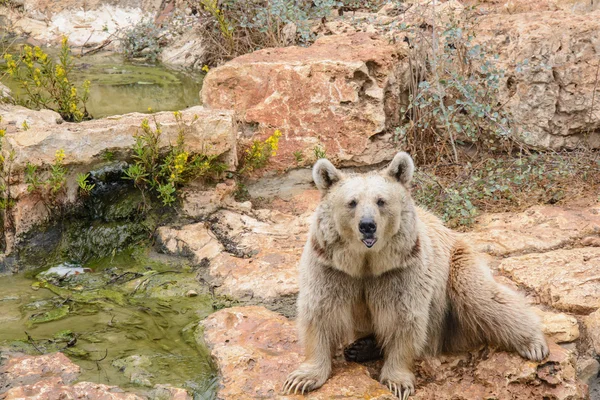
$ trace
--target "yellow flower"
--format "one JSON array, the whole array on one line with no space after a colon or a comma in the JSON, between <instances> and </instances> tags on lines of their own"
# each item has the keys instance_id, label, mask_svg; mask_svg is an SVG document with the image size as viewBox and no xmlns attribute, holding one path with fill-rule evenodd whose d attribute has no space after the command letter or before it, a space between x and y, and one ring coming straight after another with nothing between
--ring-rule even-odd
<instances>
[{"instance_id":1,"label":"yellow flower","mask_svg":"<svg viewBox=\"0 0 600 400\"><path fill-rule=\"evenodd\" d=\"M207 72L209 72L209 68L208 65L204 65L202 68L202 71Z\"/></svg>"},{"instance_id":2,"label":"yellow flower","mask_svg":"<svg viewBox=\"0 0 600 400\"><path fill-rule=\"evenodd\" d=\"M63 36L62 41L61 39L61 44L64 48L65 45L66 47L68 42L68 38L67 36Z\"/></svg>"},{"instance_id":3,"label":"yellow flower","mask_svg":"<svg viewBox=\"0 0 600 400\"><path fill-rule=\"evenodd\" d=\"M0 137L4 137L6 133L6 129L0 129Z\"/></svg>"},{"instance_id":4,"label":"yellow flower","mask_svg":"<svg viewBox=\"0 0 600 400\"><path fill-rule=\"evenodd\" d=\"M71 97L74 98L77 96L77 89L74 87L72 87L71 90Z\"/></svg>"},{"instance_id":5,"label":"yellow flower","mask_svg":"<svg viewBox=\"0 0 600 400\"><path fill-rule=\"evenodd\" d=\"M65 156L64 150L62 149L60 149L56 151L55 156L55 163L60 164L64 160Z\"/></svg>"},{"instance_id":6,"label":"yellow flower","mask_svg":"<svg viewBox=\"0 0 600 400\"><path fill-rule=\"evenodd\" d=\"M65 71L63 67L57 64L55 73L58 78L61 78L65 76Z\"/></svg>"}]
</instances>

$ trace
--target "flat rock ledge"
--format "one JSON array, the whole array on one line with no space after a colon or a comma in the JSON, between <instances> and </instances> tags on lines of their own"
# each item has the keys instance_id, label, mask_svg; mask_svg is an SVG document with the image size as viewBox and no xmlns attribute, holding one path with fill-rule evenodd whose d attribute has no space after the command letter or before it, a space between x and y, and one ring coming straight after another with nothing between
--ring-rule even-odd
<instances>
[{"instance_id":1,"label":"flat rock ledge","mask_svg":"<svg viewBox=\"0 0 600 400\"><path fill-rule=\"evenodd\" d=\"M358 399L394 399L391 393L375 379L379 365L369 367L337 360L331 377L323 387L307 396L282 396L281 387L287 375L303 361L302 351L293 321L262 307L252 306L225 309L211 315L199 324L204 331L204 340L209 347L221 373L221 384L218 394L219 399L274 398L279 399L330 399L335 398ZM511 399L585 399L587 395L587 386L576 379L575 360L570 352L551 342L551 353L547 360L537 363L524 360L517 355L495 351L484 348L468 353L419 361L417 368L417 390L414 399L480 399L484 398Z\"/></svg>"},{"instance_id":2,"label":"flat rock ledge","mask_svg":"<svg viewBox=\"0 0 600 400\"><path fill-rule=\"evenodd\" d=\"M183 389L157 384L147 397L126 392L118 387L89 382L80 382L73 384L80 373L80 367L71 362L64 354L58 352L38 356L18 355L11 356L0 365L0 400L19 400L23 399L42 400L75 399L130 400L162 399L167 400L191 400L191 396Z\"/></svg>"}]
</instances>

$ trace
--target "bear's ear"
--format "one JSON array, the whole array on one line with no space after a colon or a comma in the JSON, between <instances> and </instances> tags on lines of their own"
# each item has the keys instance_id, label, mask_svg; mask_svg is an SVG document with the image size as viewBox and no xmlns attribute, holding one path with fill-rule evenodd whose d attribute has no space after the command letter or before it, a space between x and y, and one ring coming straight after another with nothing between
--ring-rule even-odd
<instances>
[{"instance_id":1,"label":"bear's ear","mask_svg":"<svg viewBox=\"0 0 600 400\"><path fill-rule=\"evenodd\" d=\"M398 152L387 168L385 173L402 184L406 186L411 182L413 176L414 170L414 163L412 159L408 153L404 152Z\"/></svg>"},{"instance_id":2,"label":"bear's ear","mask_svg":"<svg viewBox=\"0 0 600 400\"><path fill-rule=\"evenodd\" d=\"M343 176L341 172L335 168L331 162L326 159L319 159L315 164L312 172L314 181L318 189L322 192L327 192L332 185L341 180Z\"/></svg>"}]
</instances>

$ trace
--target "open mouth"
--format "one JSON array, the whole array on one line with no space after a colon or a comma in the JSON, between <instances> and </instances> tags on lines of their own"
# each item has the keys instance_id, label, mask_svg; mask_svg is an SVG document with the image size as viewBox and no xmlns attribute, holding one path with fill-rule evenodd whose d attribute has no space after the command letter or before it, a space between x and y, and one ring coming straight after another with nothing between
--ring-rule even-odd
<instances>
[{"instance_id":1,"label":"open mouth","mask_svg":"<svg viewBox=\"0 0 600 400\"><path fill-rule=\"evenodd\" d=\"M375 238L363 238L362 241L368 248L370 248L376 243L377 239Z\"/></svg>"}]
</instances>

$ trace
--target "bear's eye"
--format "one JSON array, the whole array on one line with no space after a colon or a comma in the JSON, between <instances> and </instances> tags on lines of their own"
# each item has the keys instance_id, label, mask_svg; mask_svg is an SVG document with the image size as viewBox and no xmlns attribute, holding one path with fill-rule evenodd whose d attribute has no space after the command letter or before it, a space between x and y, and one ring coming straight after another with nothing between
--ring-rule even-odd
<instances>
[{"instance_id":1,"label":"bear's eye","mask_svg":"<svg viewBox=\"0 0 600 400\"><path fill-rule=\"evenodd\" d=\"M377 204L379 207L383 207L386 203L385 200L384 200L380 198L380 199L377 200Z\"/></svg>"},{"instance_id":2,"label":"bear's eye","mask_svg":"<svg viewBox=\"0 0 600 400\"><path fill-rule=\"evenodd\" d=\"M356 200L352 200L348 203L348 207L351 208L355 208L357 206L357 202Z\"/></svg>"}]
</instances>

